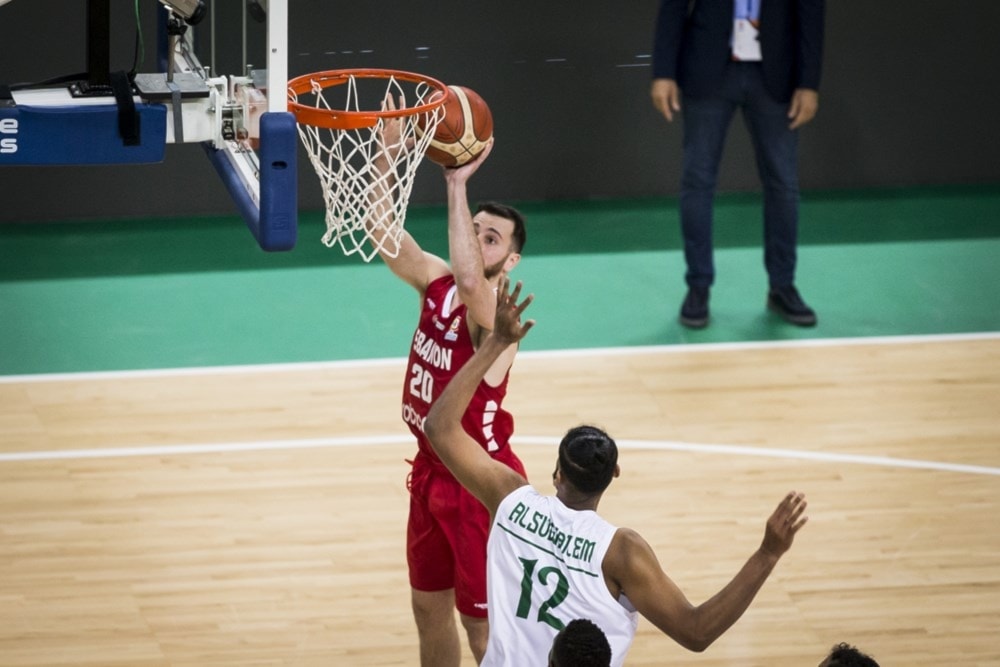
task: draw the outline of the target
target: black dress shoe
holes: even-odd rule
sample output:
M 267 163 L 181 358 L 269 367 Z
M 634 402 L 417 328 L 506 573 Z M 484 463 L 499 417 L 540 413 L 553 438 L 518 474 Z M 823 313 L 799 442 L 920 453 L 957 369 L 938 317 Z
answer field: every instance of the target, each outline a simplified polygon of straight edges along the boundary
M 680 311 L 679 322 L 686 327 L 696 329 L 704 328 L 708 324 L 709 314 L 709 288 L 705 287 L 690 287 L 685 298 Z
M 803 300 L 794 285 L 777 288 L 772 287 L 769 292 L 767 300 L 767 305 L 769 309 L 775 312 L 788 322 L 799 326 L 808 327 L 815 326 L 817 322 L 817 317 L 815 313 Z

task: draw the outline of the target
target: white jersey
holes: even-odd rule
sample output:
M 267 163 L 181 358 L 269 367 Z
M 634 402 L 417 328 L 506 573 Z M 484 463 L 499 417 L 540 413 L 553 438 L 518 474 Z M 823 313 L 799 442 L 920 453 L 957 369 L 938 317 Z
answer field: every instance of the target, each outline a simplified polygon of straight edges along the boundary
M 554 496 L 541 495 L 532 486 L 523 486 L 508 495 L 498 507 L 488 540 L 488 565 L 489 641 L 482 667 L 526 667 L 545 664 L 554 638 L 560 629 L 574 619 L 585 618 L 597 624 L 607 636 L 612 650 L 612 667 L 621 666 L 636 632 L 637 614 L 627 599 L 615 600 L 607 589 L 602 569 L 602 562 L 617 529 L 593 511 L 577 511 L 566 507 Z

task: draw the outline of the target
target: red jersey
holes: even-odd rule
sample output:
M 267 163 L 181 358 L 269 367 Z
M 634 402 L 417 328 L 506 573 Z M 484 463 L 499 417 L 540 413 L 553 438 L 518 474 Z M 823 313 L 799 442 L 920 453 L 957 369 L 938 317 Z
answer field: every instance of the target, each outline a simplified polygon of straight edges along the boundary
M 402 399 L 402 418 L 417 439 L 420 457 L 429 457 L 435 462 L 439 461 L 423 431 L 423 425 L 431 405 L 462 366 L 471 358 L 475 351 L 467 324 L 467 308 L 463 303 L 452 310 L 451 305 L 457 292 L 454 276 L 449 274 L 430 282 L 424 295 L 420 319 L 413 338 L 407 366 Z M 513 430 L 513 416 L 501 408 L 510 373 L 495 387 L 481 381 L 462 419 L 462 424 L 466 432 L 490 453 L 506 449 Z

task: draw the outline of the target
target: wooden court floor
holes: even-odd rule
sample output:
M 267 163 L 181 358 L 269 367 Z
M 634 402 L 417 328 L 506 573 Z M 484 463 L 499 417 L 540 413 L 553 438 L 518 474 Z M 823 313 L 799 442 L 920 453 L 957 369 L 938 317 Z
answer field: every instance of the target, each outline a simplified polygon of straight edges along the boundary
M 416 665 L 416 639 L 409 611 L 403 545 L 407 500 L 404 481 L 413 447 L 397 415 L 404 363 L 382 362 L 188 372 L 0 379 L 0 666 L 240 667 L 274 665 Z M 651 541 L 665 568 L 693 602 L 702 602 L 726 582 L 759 544 L 765 519 L 786 490 L 802 490 L 809 498 L 809 522 L 745 616 L 705 654 L 690 654 L 642 622 L 627 665 L 815 666 L 833 643 L 846 640 L 875 655 L 883 665 L 1000 665 L 1000 336 L 984 336 L 592 351 L 522 355 L 515 364 L 508 401 L 518 423 L 515 444 L 537 486 L 548 491 L 556 441 L 567 427 L 584 421 L 606 427 L 620 442 L 622 474 L 605 496 L 601 512 L 613 522 L 635 528 Z

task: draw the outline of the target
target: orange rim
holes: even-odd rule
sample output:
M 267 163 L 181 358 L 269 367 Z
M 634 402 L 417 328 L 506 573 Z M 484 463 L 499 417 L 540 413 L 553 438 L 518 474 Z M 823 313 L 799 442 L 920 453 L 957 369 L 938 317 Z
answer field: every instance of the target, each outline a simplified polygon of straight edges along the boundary
M 323 71 L 298 76 L 288 81 L 288 110 L 293 113 L 298 123 L 324 128 L 342 130 L 350 130 L 374 126 L 381 118 L 400 118 L 432 111 L 442 105 L 451 93 L 448 87 L 438 80 L 419 74 L 405 71 L 382 69 L 345 69 Z M 440 98 L 415 107 L 390 111 L 375 110 L 369 111 L 354 111 L 327 109 L 301 104 L 296 101 L 298 95 L 312 94 L 314 81 L 323 89 L 347 83 L 351 77 L 360 78 L 391 78 L 416 83 L 423 83 L 443 94 Z

